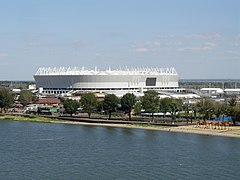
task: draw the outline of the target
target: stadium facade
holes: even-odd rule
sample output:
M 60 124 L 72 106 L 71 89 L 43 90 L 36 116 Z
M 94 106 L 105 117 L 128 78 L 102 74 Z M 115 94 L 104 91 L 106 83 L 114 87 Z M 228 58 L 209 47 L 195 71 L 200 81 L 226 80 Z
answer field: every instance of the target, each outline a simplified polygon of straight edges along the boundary
M 51 67 L 47 68 L 43 67 L 38 69 L 38 70 L 34 76 L 37 88 L 44 94 L 63 94 L 75 91 L 83 92 L 90 91 L 95 92 L 114 93 L 116 94 L 120 92 L 131 92 L 135 93 L 139 92 L 141 93 L 150 89 L 158 91 L 164 90 L 165 91 L 177 91 L 178 87 L 179 76 L 174 68 L 145 68 L 117 69 L 113 70 L 109 68 L 105 71 L 99 70 L 97 68 L 90 70 L 83 68 L 85 67 L 80 68 L 76 67 L 71 68 L 59 67 Z

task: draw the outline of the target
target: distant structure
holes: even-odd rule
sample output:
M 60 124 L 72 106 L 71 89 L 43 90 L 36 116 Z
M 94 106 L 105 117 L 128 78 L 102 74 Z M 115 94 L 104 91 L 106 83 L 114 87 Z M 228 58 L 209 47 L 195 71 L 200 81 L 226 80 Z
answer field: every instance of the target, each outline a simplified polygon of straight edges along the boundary
M 112 70 L 111 68 L 103 71 L 96 68 L 89 70 L 83 67 L 79 68 L 79 67 L 68 68 L 64 67 L 48 67 L 50 68 L 40 67 L 34 76 L 35 81 L 38 89 L 40 93 L 47 94 L 65 94 L 71 92 L 87 92 L 87 91 L 119 94 L 123 94 L 127 92 L 138 93 L 142 93 L 147 90 L 166 91 L 181 91 L 178 89 L 179 85 L 179 76 L 174 68 L 129 68 L 121 69 L 121 68 Z
M 236 89 L 226 89 L 224 90 L 225 94 L 230 95 L 235 95 L 233 94 L 238 95 L 240 94 L 240 89 L 238 88 L 234 88 Z
M 200 91 L 204 93 L 213 94 L 223 94 L 224 92 L 224 90 L 220 88 L 202 88 Z

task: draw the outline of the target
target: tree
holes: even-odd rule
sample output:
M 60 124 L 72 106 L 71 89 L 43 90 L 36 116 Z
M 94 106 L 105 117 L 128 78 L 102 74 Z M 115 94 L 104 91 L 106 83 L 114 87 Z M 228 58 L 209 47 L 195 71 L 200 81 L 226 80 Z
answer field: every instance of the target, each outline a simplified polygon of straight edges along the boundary
M 226 108 L 227 108 L 225 104 L 218 103 L 214 103 L 213 105 L 214 113 L 217 118 L 221 118 L 219 117 L 224 116 L 225 112 L 226 112 Z
M 3 108 L 5 110 L 12 106 L 13 102 L 14 104 L 14 99 L 12 93 L 6 89 L 2 88 L 0 88 L 0 104 L 1 112 Z
M 171 113 L 172 121 L 176 118 L 176 113 L 182 109 L 182 100 L 180 99 L 166 98 L 164 98 L 160 100 L 160 111 L 164 113 L 164 118 L 167 112 L 170 112 Z
M 236 98 L 231 98 L 228 102 L 228 116 L 229 114 L 232 118 L 233 125 L 237 125 L 236 124 L 237 115 L 239 114 L 240 110 L 239 106 L 237 106 L 237 102 Z
M 98 113 L 102 114 L 104 112 L 103 109 L 103 101 L 97 101 L 97 104 L 96 109 Z
M 189 118 L 189 114 L 191 114 L 189 112 L 191 107 L 189 103 L 185 103 L 183 106 L 184 115 L 186 119 L 188 125 Z
M 212 118 L 211 117 L 214 111 L 213 107 L 213 103 L 210 101 L 206 99 L 201 99 L 201 101 L 197 103 L 198 110 L 199 114 L 200 112 L 202 116 L 204 121 L 208 118 Z
M 91 113 L 96 109 L 97 105 L 97 97 L 93 94 L 95 93 L 89 92 L 87 93 L 86 93 L 82 95 L 80 100 L 81 106 L 83 109 L 83 111 L 87 113 L 89 118 L 91 117 Z
M 148 112 L 152 114 L 152 121 L 154 117 L 154 112 L 158 112 L 160 107 L 160 99 L 157 92 L 153 90 L 149 90 L 149 91 L 144 92 L 144 95 L 141 100 L 143 108 L 145 109 L 145 112 Z
M 104 99 L 103 104 L 103 108 L 105 112 L 106 110 L 107 114 L 108 112 L 109 118 L 110 119 L 113 112 L 116 112 L 116 110 L 118 106 L 119 102 L 119 98 L 114 94 L 107 94 Z
M 232 121 L 234 126 L 236 125 L 236 121 L 239 115 L 240 111 L 240 107 L 238 106 L 229 106 L 228 115 L 232 117 Z
M 72 117 L 72 114 L 76 113 L 77 110 L 79 106 L 79 102 L 75 100 L 69 99 L 67 99 L 63 101 L 63 105 L 65 109 L 66 113 L 70 114 Z
M 182 105 L 183 103 L 181 99 L 171 99 L 170 103 L 169 107 L 170 106 L 171 111 L 172 121 L 174 121 L 176 117 L 177 112 L 178 112 L 182 109 Z
M 36 95 L 33 95 L 32 100 L 33 103 L 37 102 L 39 99 Z
M 160 110 L 163 114 L 165 119 L 165 117 L 167 112 L 171 112 L 171 108 L 170 105 L 172 101 L 172 99 L 170 98 L 162 98 L 164 99 L 160 99 Z
M 131 112 L 136 102 L 136 96 L 132 93 L 128 93 L 124 95 L 123 96 L 121 99 L 121 103 L 122 109 L 126 112 L 124 113 L 128 113 L 129 119 L 130 122 L 131 118 Z
M 197 118 L 197 115 L 198 109 L 196 104 L 190 104 L 190 110 L 192 111 L 191 116 L 191 124 L 192 122 L 192 113 L 194 117 L 195 122 Z
M 141 115 L 141 112 L 142 106 L 140 101 L 137 101 L 135 104 L 134 109 L 135 115 Z
M 229 106 L 233 106 L 232 107 L 237 105 L 237 99 L 232 97 L 228 102 Z
M 27 90 L 21 90 L 19 98 L 20 103 L 24 106 L 25 106 L 33 101 L 33 95 L 31 91 Z

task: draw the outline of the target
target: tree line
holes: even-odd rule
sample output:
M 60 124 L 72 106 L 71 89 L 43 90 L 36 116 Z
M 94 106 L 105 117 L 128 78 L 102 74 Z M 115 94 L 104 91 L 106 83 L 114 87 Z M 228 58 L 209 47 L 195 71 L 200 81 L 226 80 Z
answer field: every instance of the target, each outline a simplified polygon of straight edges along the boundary
M 11 108 L 15 102 L 16 96 L 16 94 L 14 94 L 9 90 L 5 88 L 0 88 L 0 112 L 7 112 L 9 108 Z M 21 105 L 25 106 L 31 103 L 36 102 L 38 98 L 34 95 L 33 94 L 30 90 L 22 90 L 19 95 L 18 100 Z
M 163 114 L 163 118 L 166 118 L 166 115 L 170 113 L 170 116 L 173 123 L 176 119 L 180 117 L 184 117 L 187 122 L 199 119 L 208 120 L 215 118 L 219 118 L 223 119 L 227 116 L 231 116 L 234 126 L 240 114 L 240 108 L 237 104 L 237 99 L 233 98 L 224 102 L 225 103 L 214 102 L 209 99 L 202 99 L 197 103 L 192 104 L 190 103 L 184 103 L 182 99 L 164 98 L 160 99 L 159 95 L 155 90 L 151 90 L 144 92 L 144 96 L 137 98 L 134 94 L 130 93 L 125 94 L 120 98 L 113 94 L 107 94 L 103 101 L 98 101 L 93 93 L 86 93 L 81 96 L 81 99 L 78 103 L 76 100 L 66 99 L 63 103 L 67 113 L 74 114 L 77 110 L 77 108 L 82 107 L 84 112 L 88 113 L 88 116 L 90 119 L 91 113 L 98 111 L 99 112 L 103 111 L 108 114 L 108 119 L 111 119 L 111 115 L 119 109 L 123 110 L 128 116 L 130 121 L 133 109 L 136 115 L 141 115 L 141 110 L 151 115 L 153 121 L 154 119 L 155 113 L 161 112 Z M 72 111 L 68 111 L 70 105 Z M 75 106 L 75 108 L 72 107 Z
M 163 118 L 170 114 L 171 120 L 173 121 L 181 116 L 185 118 L 187 122 L 201 118 L 201 119 L 206 120 L 214 118 L 223 118 L 227 116 L 231 116 L 234 125 L 238 119 L 240 112 L 240 108 L 237 102 L 236 98 L 231 98 L 223 103 L 214 102 L 209 99 L 202 99 L 197 103 L 192 104 L 190 103 L 184 103 L 182 99 L 164 98 L 160 99 L 158 92 L 152 90 L 144 92 L 144 96 L 137 98 L 133 93 L 127 93 L 120 98 L 113 94 L 107 94 L 102 101 L 98 100 L 94 93 L 90 92 L 86 93 L 82 95 L 80 101 L 69 99 L 62 99 L 62 102 L 65 109 L 66 113 L 71 115 L 71 116 L 77 112 L 78 108 L 82 108 L 82 111 L 88 114 L 88 116 L 90 119 L 93 112 L 103 112 L 108 115 L 108 119 L 112 119 L 112 114 L 118 110 L 122 111 L 128 115 L 128 119 L 131 120 L 132 116 L 132 112 L 134 109 L 135 115 L 141 115 L 141 110 L 151 115 L 153 121 L 154 119 L 154 114 L 160 112 L 163 114 Z M 14 95 L 8 90 L 0 87 L 0 108 L 1 112 L 6 111 L 14 104 Z M 24 106 L 37 100 L 36 96 L 33 95 L 31 91 L 25 90 L 20 91 L 19 99 L 20 103 Z
M 115 94 L 108 94 L 105 96 L 103 101 L 98 101 L 98 100 L 94 93 L 90 92 L 89 92 L 82 95 L 80 101 L 69 99 L 63 99 L 63 105 L 65 109 L 66 113 L 70 114 L 71 116 L 75 113 L 76 113 L 78 108 L 81 107 L 83 112 L 87 113 L 89 118 L 91 118 L 91 114 L 96 111 L 100 112 L 104 111 L 108 115 L 108 119 L 111 119 L 112 113 L 116 112 L 118 108 L 119 109 L 123 110 L 127 115 L 128 113 L 129 120 L 131 120 L 131 113 L 137 101 L 137 99 L 135 95 L 131 93 L 126 93 L 122 98 L 118 98 Z

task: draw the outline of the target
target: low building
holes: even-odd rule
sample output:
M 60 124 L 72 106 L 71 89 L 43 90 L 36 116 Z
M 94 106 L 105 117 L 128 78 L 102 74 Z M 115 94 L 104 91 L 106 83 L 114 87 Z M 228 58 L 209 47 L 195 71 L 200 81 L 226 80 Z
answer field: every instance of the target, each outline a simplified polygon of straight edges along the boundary
M 44 105 L 55 106 L 59 106 L 61 103 L 60 99 L 53 97 L 44 97 L 46 98 L 41 98 L 36 102 L 35 103 L 35 104 Z
M 203 88 L 200 90 L 202 94 L 203 93 L 204 93 L 212 95 L 212 94 L 216 95 L 217 94 L 223 94 L 224 93 L 223 89 L 219 88 Z
M 224 90 L 225 94 L 231 95 L 234 94 L 240 94 L 240 89 L 226 89 Z

